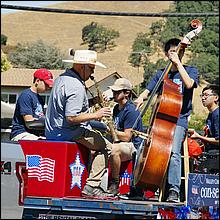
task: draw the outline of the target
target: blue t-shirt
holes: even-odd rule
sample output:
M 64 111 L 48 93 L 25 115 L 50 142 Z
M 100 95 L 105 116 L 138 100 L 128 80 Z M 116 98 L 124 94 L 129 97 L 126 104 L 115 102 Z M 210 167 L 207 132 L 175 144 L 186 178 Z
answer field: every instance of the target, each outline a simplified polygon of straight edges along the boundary
M 192 88 L 191 89 L 187 89 L 184 85 L 179 72 L 177 71 L 168 73 L 168 78 L 180 86 L 180 91 L 183 97 L 181 111 L 178 119 L 177 124 L 178 125 L 187 129 L 188 129 L 188 118 L 191 112 L 192 108 L 192 102 L 193 92 L 194 88 L 196 88 L 198 84 L 198 69 L 194 67 L 190 66 L 184 66 L 184 67 L 190 78 L 194 80 L 194 84 Z M 163 72 L 163 70 L 158 70 L 156 74 L 149 83 L 146 88 L 151 92 L 160 78 Z M 162 84 L 158 89 L 158 91 L 162 92 Z
M 116 104 L 113 110 L 113 116 L 115 125 L 118 131 L 123 131 L 126 129 L 132 128 L 137 118 L 140 114 L 140 110 L 136 110 L 136 106 L 130 101 L 127 101 L 127 102 L 124 107 L 120 110 L 119 111 L 119 106 L 120 105 Z M 133 136 L 131 141 L 132 141 L 136 149 L 138 149 L 141 144 L 142 140 L 142 138 L 135 136 L 134 138 Z M 139 131 L 143 131 L 142 122 L 141 116 L 139 122 L 138 120 L 137 126 L 133 129 Z
M 213 137 L 217 140 L 219 140 L 219 106 L 218 108 L 213 111 L 214 112 L 209 113 L 208 117 L 206 121 L 206 124 L 208 128 L 207 130 L 208 132 L 207 137 Z M 216 145 L 207 144 L 206 146 L 206 150 L 215 149 L 219 149 L 219 147 L 220 146 Z
M 15 110 L 12 122 L 12 129 L 10 138 L 12 138 L 24 132 L 28 132 L 34 134 L 38 136 L 43 135 L 41 131 L 34 130 L 32 129 L 28 129 L 25 124 L 25 122 L 23 118 L 24 115 L 31 115 L 35 118 L 39 118 L 44 117 L 43 106 L 44 106 L 44 102 L 41 96 L 38 94 L 34 92 L 29 88 L 28 88 L 21 93 L 17 101 Z

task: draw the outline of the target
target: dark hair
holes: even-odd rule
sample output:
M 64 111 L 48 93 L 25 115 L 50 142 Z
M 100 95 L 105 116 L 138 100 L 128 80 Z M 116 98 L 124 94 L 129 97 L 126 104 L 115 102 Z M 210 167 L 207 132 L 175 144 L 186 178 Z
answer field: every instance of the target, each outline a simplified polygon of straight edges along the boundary
M 219 85 L 215 84 L 211 84 L 207 85 L 207 86 L 203 88 L 202 93 L 205 91 L 210 89 L 214 95 L 218 96 L 218 100 L 217 103 L 219 103 Z
M 129 92 L 130 92 L 128 97 L 129 97 L 130 100 L 132 93 L 132 91 L 131 90 L 123 89 L 123 91 L 124 93 Z
M 34 84 L 36 82 L 37 78 L 34 77 L 33 82 Z
M 177 38 L 173 38 L 169 40 L 165 43 L 164 50 L 166 52 L 168 52 L 171 47 L 174 46 L 178 46 L 178 44 L 182 41 Z
M 204 89 L 203 87 L 202 93 L 203 92 L 210 89 L 211 91 L 212 89 L 212 91 L 215 95 L 219 96 L 219 85 L 215 84 L 209 84 L 211 85 L 207 85 Z
M 131 98 L 132 92 L 132 90 L 124 89 L 120 90 L 114 92 L 121 92 L 122 90 L 123 93 L 130 92 L 129 94 L 129 98 Z M 112 90 L 113 92 L 115 91 L 113 90 Z

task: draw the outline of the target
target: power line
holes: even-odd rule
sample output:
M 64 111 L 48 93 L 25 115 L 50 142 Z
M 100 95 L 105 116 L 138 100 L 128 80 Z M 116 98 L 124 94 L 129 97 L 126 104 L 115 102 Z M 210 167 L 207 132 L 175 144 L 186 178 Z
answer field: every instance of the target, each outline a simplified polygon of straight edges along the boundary
M 69 14 L 78 14 L 97 15 L 117 16 L 129 16 L 148 17 L 207 17 L 219 16 L 219 12 L 195 13 L 144 13 L 124 12 L 118 12 L 100 11 L 96 11 L 76 10 L 62 9 L 52 8 L 32 7 L 28 6 L 24 6 L 8 5 L 2 4 L 1 7 L 2 8 L 12 9 L 21 10 L 35 11 L 42 12 L 64 13 Z

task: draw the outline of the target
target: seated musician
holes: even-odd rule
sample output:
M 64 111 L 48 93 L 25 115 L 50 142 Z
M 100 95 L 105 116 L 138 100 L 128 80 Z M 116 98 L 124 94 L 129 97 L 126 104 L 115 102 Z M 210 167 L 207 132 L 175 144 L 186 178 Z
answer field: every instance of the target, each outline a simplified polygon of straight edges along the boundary
M 46 124 L 45 134 L 47 139 L 62 141 L 73 141 L 81 144 L 90 150 L 97 151 L 93 159 L 90 172 L 82 192 L 82 196 L 103 199 L 109 197 L 113 197 L 113 195 L 106 192 L 101 185 L 101 181 L 107 172 L 108 166 L 108 157 L 111 151 L 112 145 L 104 136 L 92 129 L 90 122 L 92 120 L 100 120 L 104 117 L 107 117 L 112 115 L 110 107 L 104 107 L 93 113 L 89 112 L 89 103 L 85 83 L 91 76 L 94 72 L 96 66 L 107 68 L 103 64 L 97 61 L 97 52 L 90 50 L 76 50 L 73 55 L 73 60 L 62 60 L 65 62 L 73 63 L 72 68 L 68 69 L 58 77 L 56 79 L 51 93 L 46 114 L 46 119 L 45 126 Z
M 119 177 L 121 162 L 131 160 L 134 154 L 139 147 L 142 143 L 143 139 L 138 136 L 132 136 L 133 126 L 136 120 L 140 113 L 139 110 L 136 110 L 136 106 L 132 103 L 130 99 L 131 95 L 132 85 L 128 79 L 124 78 L 121 78 L 116 80 L 112 86 L 109 86 L 113 93 L 114 102 L 118 103 L 114 106 L 113 113 L 113 117 L 116 128 L 116 133 L 118 138 L 120 142 L 117 144 L 116 142 L 113 146 L 110 158 L 111 168 L 111 181 L 109 185 L 109 189 L 108 192 L 117 195 L 119 192 Z M 141 117 L 134 129 L 135 130 L 142 132 L 143 128 L 142 127 L 142 122 Z
M 44 134 L 44 122 L 45 118 L 44 113 L 44 102 L 42 98 L 38 93 L 43 93 L 49 90 L 53 85 L 53 77 L 52 73 L 48 70 L 44 68 L 35 71 L 33 75 L 34 78 L 31 87 L 23 91 L 20 95 L 17 101 L 15 110 L 12 122 L 12 129 L 10 137 L 12 141 L 25 140 L 38 140 L 39 138 L 43 138 Z
M 202 91 L 201 97 L 203 106 L 207 108 L 209 112 L 209 114 L 206 121 L 205 132 L 205 136 L 201 135 L 193 129 L 189 129 L 188 131 L 190 135 L 190 138 L 197 139 L 198 139 L 204 144 L 204 148 L 205 152 L 210 153 L 219 154 L 219 86 L 217 85 L 213 85 L 213 84 L 205 87 Z M 212 165 L 214 169 L 214 166 L 218 163 L 216 163 Z M 219 164 L 218 166 L 218 171 L 219 169 Z

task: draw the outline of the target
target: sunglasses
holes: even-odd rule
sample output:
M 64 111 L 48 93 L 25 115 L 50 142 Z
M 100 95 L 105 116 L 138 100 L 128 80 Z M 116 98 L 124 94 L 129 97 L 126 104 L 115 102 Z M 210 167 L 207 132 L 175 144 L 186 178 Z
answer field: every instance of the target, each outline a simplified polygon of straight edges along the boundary
M 87 65 L 90 70 L 93 71 L 95 68 L 95 66 L 91 65 Z

